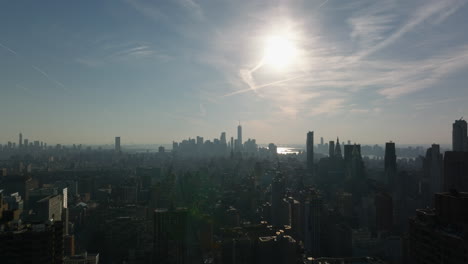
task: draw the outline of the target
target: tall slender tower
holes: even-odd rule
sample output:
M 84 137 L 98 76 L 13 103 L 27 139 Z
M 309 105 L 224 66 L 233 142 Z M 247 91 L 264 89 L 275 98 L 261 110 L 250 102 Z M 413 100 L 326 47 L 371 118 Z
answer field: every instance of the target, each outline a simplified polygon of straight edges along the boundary
M 467 127 L 467 123 L 465 120 L 459 119 L 461 120 L 457 120 L 453 123 L 452 138 L 452 150 L 455 151 L 468 151 Z
M 385 152 L 385 158 L 384 162 L 385 174 L 387 181 L 388 185 L 389 183 L 390 188 L 393 188 L 395 184 L 396 170 L 396 156 L 395 143 L 393 142 L 388 142 L 386 143 Z
M 335 146 L 334 141 L 329 141 L 329 157 L 332 158 L 335 156 Z
M 306 143 L 307 147 L 306 146 L 307 158 L 307 167 L 309 171 L 312 171 L 313 167 L 314 157 L 314 133 L 313 131 L 309 131 L 307 134 L 307 139 Z
M 239 151 L 241 150 L 243 145 L 242 136 L 242 126 L 239 124 L 237 128 L 237 146 Z
M 115 137 L 115 150 L 116 152 L 120 152 L 121 151 L 120 138 L 121 137 Z
M 19 142 L 18 146 L 20 149 L 23 145 L 22 133 L 20 131 L 19 136 Z

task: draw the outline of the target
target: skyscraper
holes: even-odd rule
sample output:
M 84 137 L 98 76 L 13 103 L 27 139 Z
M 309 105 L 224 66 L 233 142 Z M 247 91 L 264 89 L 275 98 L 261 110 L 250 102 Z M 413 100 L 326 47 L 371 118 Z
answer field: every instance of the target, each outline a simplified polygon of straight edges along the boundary
M 329 141 L 329 157 L 332 158 L 335 156 L 335 148 L 334 141 Z
M 307 134 L 307 140 L 306 145 L 307 143 L 307 150 L 306 148 L 307 154 L 307 167 L 311 172 L 313 168 L 314 156 L 314 133 L 313 131 L 309 131 Z
M 120 141 L 120 137 L 115 137 L 115 150 L 116 152 L 120 152 L 121 150 Z
M 452 150 L 455 151 L 468 151 L 468 147 L 467 128 L 467 123 L 465 120 L 459 119 L 461 120 L 457 120 L 453 123 L 452 138 Z
M 440 150 L 440 146 L 434 143 L 431 148 L 427 149 L 426 156 L 423 161 L 424 176 L 427 178 L 429 184 L 429 188 L 430 198 L 435 193 L 443 191 L 442 190 L 443 159 Z
M 386 143 L 385 152 L 385 158 L 384 163 L 385 175 L 387 182 L 392 189 L 394 186 L 396 174 L 396 156 L 395 143 L 393 142 L 388 142 Z
M 19 143 L 18 147 L 21 148 L 23 144 L 22 135 L 22 133 L 19 133 Z
M 227 143 L 226 138 L 226 132 L 222 132 L 220 138 L 220 143 L 224 145 L 228 144 Z
M 342 158 L 341 147 L 339 142 L 339 138 L 337 138 L 337 142 L 335 147 L 335 151 L 334 153 L 335 157 L 340 158 Z
M 453 189 L 464 192 L 468 192 L 468 152 L 452 151 L 446 151 L 444 157 L 444 163 L 443 168 L 444 172 L 443 179 L 444 191 L 449 191 Z
M 239 124 L 237 128 L 237 147 L 240 152 L 242 149 L 242 128 L 240 124 Z

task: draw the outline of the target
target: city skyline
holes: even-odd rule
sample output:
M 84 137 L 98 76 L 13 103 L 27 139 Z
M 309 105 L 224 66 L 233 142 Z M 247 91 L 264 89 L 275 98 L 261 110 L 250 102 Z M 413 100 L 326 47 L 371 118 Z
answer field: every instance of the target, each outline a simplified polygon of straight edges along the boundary
M 334 1 L 254 1 L 216 2 L 185 0 L 162 2 L 135 0 L 118 1 L 82 1 L 71 3 L 56 1 L 4 2 L 0 14 L 0 33 L 0 91 L 2 95 L 0 103 L 2 131 L 0 142 L 12 141 L 19 132 L 53 143 L 72 143 L 95 144 L 111 143 L 115 135 L 121 136 L 124 142 L 143 143 L 162 143 L 198 135 L 214 138 L 220 130 L 235 136 L 235 122 L 241 119 L 245 136 L 259 139 L 259 143 L 296 144 L 303 141 L 304 133 L 312 129 L 317 135 L 332 139 L 338 136 L 363 144 L 380 144 L 392 140 L 399 144 L 450 144 L 450 122 L 468 114 L 465 71 L 467 67 L 468 41 L 464 27 L 468 20 L 468 6 L 464 0 L 436 1 L 357 1 L 345 4 Z

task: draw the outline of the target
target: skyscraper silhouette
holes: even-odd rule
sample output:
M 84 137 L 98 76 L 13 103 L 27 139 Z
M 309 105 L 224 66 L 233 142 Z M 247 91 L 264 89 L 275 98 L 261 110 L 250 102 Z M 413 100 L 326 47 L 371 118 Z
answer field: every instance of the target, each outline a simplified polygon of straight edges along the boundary
M 242 149 L 242 126 L 239 124 L 237 128 L 237 147 L 240 152 Z
M 115 137 L 115 150 L 116 152 L 120 152 L 121 151 L 120 138 L 121 137 Z
M 393 142 L 388 142 L 386 143 L 385 152 L 385 159 L 384 163 L 385 175 L 387 182 L 387 183 L 392 189 L 394 187 L 396 174 L 396 156 L 395 143 Z
M 18 147 L 21 148 L 23 144 L 22 133 L 19 133 L 19 143 Z
M 337 138 L 337 142 L 335 148 L 335 154 L 334 152 L 335 157 L 340 158 L 342 158 L 341 147 L 339 142 L 339 138 Z
M 312 171 L 313 167 L 314 157 L 314 133 L 313 131 L 309 131 L 307 134 L 307 140 L 306 145 L 307 143 L 307 150 L 306 148 L 307 154 L 307 168 L 310 170 L 308 171 Z
M 455 151 L 468 151 L 468 147 L 467 128 L 467 123 L 465 120 L 459 119 L 461 120 L 457 120 L 453 123 L 452 138 L 452 150 Z
M 335 156 L 335 148 L 334 141 L 329 141 L 329 157 L 332 158 Z

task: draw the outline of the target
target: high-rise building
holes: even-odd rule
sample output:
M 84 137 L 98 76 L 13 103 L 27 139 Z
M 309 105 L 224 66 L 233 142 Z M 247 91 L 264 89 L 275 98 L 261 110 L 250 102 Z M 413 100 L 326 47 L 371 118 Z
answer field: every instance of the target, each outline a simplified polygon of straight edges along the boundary
M 272 222 L 273 226 L 277 226 L 279 227 L 287 224 L 282 221 L 282 211 L 281 209 L 284 196 L 285 192 L 285 182 L 283 177 L 281 174 L 277 174 L 273 180 L 272 183 L 271 199 L 272 203 L 271 209 L 272 215 Z
M 375 212 L 375 217 L 377 231 L 391 231 L 393 227 L 393 199 L 391 195 L 385 192 L 381 192 L 376 194 L 374 198 Z
M 468 259 L 468 240 L 466 236 L 468 219 L 468 193 L 461 193 L 454 191 L 449 193 L 438 193 L 434 195 L 434 209 L 420 209 L 416 210 L 416 216 L 410 219 L 408 248 L 409 256 L 410 257 L 407 263 L 421 264 L 452 263 L 467 263 Z
M 386 180 L 388 185 L 392 188 L 394 187 L 396 175 L 397 166 L 396 163 L 396 154 L 395 143 L 393 142 L 387 142 L 386 145 L 385 150 L 384 167 Z
M 63 226 L 61 221 L 47 221 L 43 223 L 34 223 L 26 225 L 23 227 L 18 227 L 17 230 L 0 231 L 0 263 L 38 263 L 59 264 L 63 263 L 64 251 L 64 241 Z
M 468 192 L 468 152 L 464 152 L 446 151 L 444 157 L 444 170 L 443 181 L 444 191 L 449 191 L 453 189 L 460 191 Z
M 18 147 L 21 148 L 23 145 L 22 133 L 19 133 L 19 143 Z
M 121 141 L 120 137 L 115 137 L 115 150 L 116 152 L 120 152 L 121 150 Z
M 455 151 L 468 151 L 467 124 L 468 123 L 464 120 L 460 119 L 461 120 L 457 120 L 453 123 L 452 138 L 452 150 Z
M 226 132 L 222 132 L 220 138 L 220 143 L 224 145 L 228 144 L 227 143 L 226 138 Z
M 335 156 L 335 146 L 334 141 L 329 141 L 329 157 L 332 158 Z
M 307 150 L 307 168 L 311 171 L 313 170 L 314 156 L 314 133 L 313 131 L 309 131 L 307 134 L 307 142 L 306 140 L 307 147 L 306 152 Z
M 305 222 L 305 249 L 307 253 L 314 257 L 321 256 L 321 237 L 322 227 L 323 202 L 321 198 L 318 194 L 314 193 L 310 193 L 306 199 L 304 206 Z
M 443 171 L 443 158 L 440 152 L 440 146 L 434 143 L 431 147 L 427 149 L 425 159 L 424 157 L 423 163 L 424 177 L 428 180 L 430 197 L 435 193 L 441 192 L 443 188 L 442 183 L 443 177 L 442 179 Z
M 335 147 L 335 151 L 334 153 L 335 157 L 340 158 L 342 158 L 341 148 L 339 140 L 339 138 L 337 138 L 337 142 Z
M 243 142 L 242 139 L 242 126 L 239 124 L 237 128 L 237 147 L 240 152 L 242 149 Z
M 156 209 L 154 212 L 154 245 L 153 256 L 154 263 L 173 263 L 186 263 L 187 259 L 187 244 L 188 246 L 187 236 L 188 212 L 186 208 L 178 208 L 174 210 L 162 209 Z

